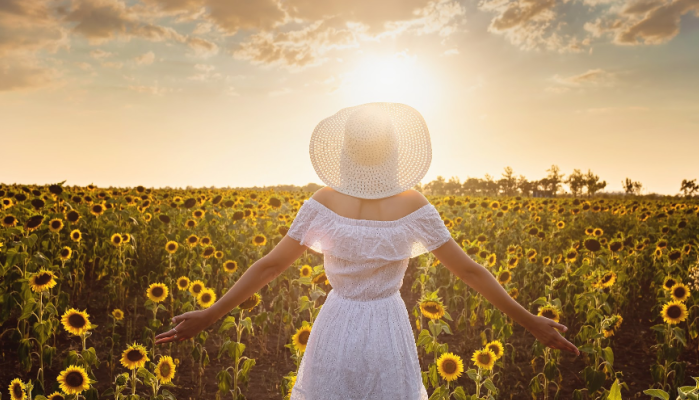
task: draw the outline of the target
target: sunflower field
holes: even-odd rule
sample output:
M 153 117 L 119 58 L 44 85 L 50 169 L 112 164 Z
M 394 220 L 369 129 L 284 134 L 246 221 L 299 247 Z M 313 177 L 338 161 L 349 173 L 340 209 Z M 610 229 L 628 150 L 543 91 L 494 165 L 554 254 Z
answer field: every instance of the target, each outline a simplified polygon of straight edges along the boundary
M 288 230 L 300 206 L 312 193 L 235 189 L 172 189 L 79 187 L 58 185 L 0 185 L 2 216 L 0 232 L 0 399 L 288 399 L 314 322 L 331 287 L 323 269 L 323 255 L 310 250 L 273 281 L 192 340 L 154 347 L 155 335 L 169 329 L 172 316 L 213 305 L 251 264 L 269 252 Z M 562 334 L 582 351 L 580 357 L 545 347 L 438 262 L 430 252 L 411 260 L 401 291 L 412 319 L 424 383 L 432 399 L 698 399 L 698 199 L 473 197 L 465 196 L 428 196 L 456 241 L 471 258 L 490 271 L 514 299 L 534 313 L 563 323 L 570 329 Z

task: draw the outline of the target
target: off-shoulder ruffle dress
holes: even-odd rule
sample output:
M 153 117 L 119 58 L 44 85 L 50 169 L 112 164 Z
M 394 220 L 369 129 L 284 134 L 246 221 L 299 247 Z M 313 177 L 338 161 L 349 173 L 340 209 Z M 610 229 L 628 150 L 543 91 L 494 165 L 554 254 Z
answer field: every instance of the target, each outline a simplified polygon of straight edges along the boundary
M 341 216 L 311 197 L 302 204 L 288 232 L 288 236 L 324 255 L 325 272 L 332 287 L 313 325 L 291 395 L 291 400 L 345 400 L 349 399 L 378 400 L 427 400 L 428 396 L 422 380 L 416 345 L 406 306 L 399 293 L 409 259 L 435 249 L 449 240 L 451 236 L 435 207 L 429 203 L 401 219 L 390 221 L 354 219 Z

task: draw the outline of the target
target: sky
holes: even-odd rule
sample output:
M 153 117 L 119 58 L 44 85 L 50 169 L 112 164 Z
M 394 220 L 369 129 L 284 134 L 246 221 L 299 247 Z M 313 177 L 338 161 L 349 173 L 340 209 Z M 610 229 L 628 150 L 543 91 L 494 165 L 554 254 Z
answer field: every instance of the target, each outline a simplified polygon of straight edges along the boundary
M 343 108 L 376 101 L 408 103 L 423 115 L 431 134 L 432 162 L 422 183 L 442 177 L 500 177 L 506 167 L 531 180 L 544 178 L 552 164 L 568 175 L 576 169 L 593 172 L 608 183 L 605 191 L 620 191 L 625 177 L 643 183 L 643 193 L 678 194 L 682 179 L 698 179 L 699 162 L 698 105 L 698 0 L 352 0 L 31 0 L 0 0 L 0 141 L 4 150 L 0 183 L 44 184 L 65 181 L 69 185 L 172 187 L 242 187 L 320 182 L 309 159 L 309 140 L 316 124 Z

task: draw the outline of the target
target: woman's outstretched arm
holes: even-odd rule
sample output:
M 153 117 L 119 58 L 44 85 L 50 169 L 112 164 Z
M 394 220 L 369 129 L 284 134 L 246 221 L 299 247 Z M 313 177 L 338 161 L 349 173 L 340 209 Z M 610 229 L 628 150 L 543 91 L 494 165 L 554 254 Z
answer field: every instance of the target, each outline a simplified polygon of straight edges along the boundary
M 532 314 L 513 299 L 508 294 L 491 273 L 485 268 L 471 259 L 454 240 L 450 239 L 443 245 L 432 252 L 445 267 L 471 287 L 481 294 L 496 307 L 533 334 L 535 338 L 550 348 L 565 350 L 577 355 L 581 354 L 576 346 L 561 336 L 554 328 L 564 331 L 568 330 L 565 326 L 545 317 Z
M 261 258 L 251 265 L 231 288 L 223 296 L 207 309 L 187 312 L 173 317 L 172 322 L 178 325 L 174 328 L 156 336 L 156 344 L 185 340 L 193 337 L 198 333 L 208 327 L 263 287 L 287 269 L 295 260 L 299 258 L 308 247 L 301 244 L 297 241 L 286 236 L 274 247 L 271 252 Z

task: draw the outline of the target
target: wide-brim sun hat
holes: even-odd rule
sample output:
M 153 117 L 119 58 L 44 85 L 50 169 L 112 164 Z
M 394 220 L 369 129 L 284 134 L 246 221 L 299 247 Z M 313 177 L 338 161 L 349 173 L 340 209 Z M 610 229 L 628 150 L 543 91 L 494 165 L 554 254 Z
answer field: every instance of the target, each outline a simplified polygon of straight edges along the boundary
M 429 132 L 425 120 L 419 112 L 406 104 L 385 102 L 374 102 L 342 109 L 333 115 L 322 120 L 313 131 L 309 146 L 310 159 L 316 172 L 323 183 L 339 192 L 355 197 L 370 199 L 375 199 L 393 196 L 413 187 L 425 176 L 432 160 L 432 150 Z

